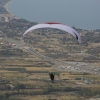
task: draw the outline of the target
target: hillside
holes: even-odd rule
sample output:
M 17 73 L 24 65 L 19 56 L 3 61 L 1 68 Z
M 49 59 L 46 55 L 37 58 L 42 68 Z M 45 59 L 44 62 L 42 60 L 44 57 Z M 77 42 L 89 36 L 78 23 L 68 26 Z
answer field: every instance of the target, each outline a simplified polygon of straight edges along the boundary
M 82 44 L 78 44 L 77 40 L 69 34 L 60 30 L 54 29 L 40 29 L 30 32 L 22 41 L 22 36 L 25 31 L 30 27 L 37 24 L 37 22 L 31 22 L 27 21 L 24 19 L 20 19 L 16 17 L 11 14 L 5 9 L 5 5 L 9 0 L 0 0 L 0 35 L 0 100 L 34 100 L 48 100 L 90 100 L 93 98 L 95 99 L 100 98 L 100 29 L 96 30 L 87 30 L 79 29 L 75 27 L 72 27 L 80 33 L 82 40 Z M 55 79 L 54 83 L 50 80 L 49 73 L 51 72 L 55 73 Z

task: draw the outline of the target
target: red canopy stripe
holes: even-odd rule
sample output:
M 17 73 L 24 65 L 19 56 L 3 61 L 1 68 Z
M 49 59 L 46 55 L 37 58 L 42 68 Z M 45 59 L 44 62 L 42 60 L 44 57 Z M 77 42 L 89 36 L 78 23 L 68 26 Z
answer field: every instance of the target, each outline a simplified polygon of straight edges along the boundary
M 62 23 L 56 22 L 45 22 L 45 24 L 60 24 Z

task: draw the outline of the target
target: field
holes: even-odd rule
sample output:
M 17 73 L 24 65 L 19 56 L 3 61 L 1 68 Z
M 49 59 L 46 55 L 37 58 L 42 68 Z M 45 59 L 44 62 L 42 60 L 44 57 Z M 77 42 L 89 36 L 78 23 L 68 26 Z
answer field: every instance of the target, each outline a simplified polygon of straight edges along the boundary
M 80 98 L 83 100 L 84 100 L 84 97 L 82 97 L 77 93 L 76 93 L 73 91 L 65 92 L 65 89 L 69 87 L 74 88 L 74 89 L 78 87 L 89 88 L 93 87 L 98 88 L 100 88 L 100 77 L 97 75 L 91 75 L 93 74 L 86 75 L 80 72 L 81 73 L 72 72 L 60 71 L 52 67 L 48 67 L 49 63 L 45 61 L 45 62 L 39 59 L 39 60 L 32 60 L 32 56 L 31 58 L 21 58 L 23 59 L 21 60 L 16 59 L 10 60 L 12 59 L 2 60 L 0 63 L 1 64 L 0 69 L 0 77 L 1 81 L 0 85 L 0 89 L 2 89 L 1 87 L 5 88 L 5 90 L 1 90 L 2 95 L 3 94 L 6 93 L 10 94 L 9 100 L 10 99 L 11 100 L 33 100 L 34 97 L 34 100 L 64 100 L 80 100 Z M 59 77 L 58 75 L 55 75 L 55 81 L 53 84 L 51 81 L 48 73 L 50 72 L 57 72 L 59 73 Z M 11 95 L 11 92 L 12 93 L 16 93 L 16 95 L 15 96 Z M 55 90 L 48 90 L 50 89 L 54 89 Z M 44 65 L 39 65 L 42 63 Z M 88 80 L 90 82 L 85 82 Z M 17 98 L 17 93 L 19 95 Z M 18 93 L 19 91 L 20 95 Z M 2 85 L 5 84 L 4 86 Z M 47 90 L 48 92 L 46 92 Z M 52 91 L 50 92 L 48 91 Z M 26 93 L 26 97 L 25 95 Z M 34 56 L 33 58 L 34 59 Z M 44 67 L 41 67 L 42 66 Z M 33 95 L 34 94 L 36 95 Z M 15 98 L 17 99 L 14 99 Z
M 22 38 L 22 34 L 26 31 L 25 30 L 34 25 L 39 24 L 36 22 L 30 22 L 23 19 L 20 19 L 14 16 L 8 12 L 7 6 L 6 3 L 12 0 L 0 0 L 1 3 L 0 8 L 0 63 L 0 100 L 100 100 L 100 29 L 96 30 L 86 30 L 80 29 L 73 27 L 79 33 L 80 33 L 82 40 L 82 44 L 79 44 L 76 38 L 65 32 L 60 30 L 46 28 L 48 29 L 40 29 L 29 32 L 29 33 L 26 37 Z M 55 77 L 54 81 L 51 81 L 50 77 L 50 73 L 54 73 Z
M 52 31 L 56 33 L 51 34 L 47 33 L 48 34 L 41 33 L 42 32 L 41 30 L 39 34 L 35 34 L 39 32 L 37 31 L 33 32 L 35 33 L 30 33 L 30 35 L 28 36 L 21 42 L 19 37 L 15 37 L 12 39 L 3 37 L 0 41 L 1 42 L 0 47 L 0 98 L 8 100 L 34 100 L 47 100 L 85 100 L 93 98 L 100 98 L 100 67 L 99 48 L 100 44 L 98 43 L 91 43 L 79 45 L 75 39 L 72 36 L 63 34 L 59 34 L 59 31 Z M 50 76 L 48 75 L 51 73 L 55 73 L 55 78 L 54 82 L 50 80 Z

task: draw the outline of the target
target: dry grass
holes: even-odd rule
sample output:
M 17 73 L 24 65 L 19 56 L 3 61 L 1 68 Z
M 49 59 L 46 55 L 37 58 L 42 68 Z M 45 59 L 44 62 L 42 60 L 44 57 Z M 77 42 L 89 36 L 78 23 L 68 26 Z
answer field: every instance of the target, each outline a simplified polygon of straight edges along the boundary
M 54 71 L 55 69 L 51 67 L 23 67 L 28 71 L 48 71 L 46 72 L 50 71 Z
M 76 96 L 78 95 L 74 93 L 53 93 L 50 95 L 44 95 L 30 96 L 23 96 L 25 97 L 19 96 L 19 98 L 23 98 L 25 100 L 50 100 L 48 99 L 52 100 L 54 99 L 57 100 L 72 100 L 70 99 L 76 100 L 80 97 Z
M 89 43 L 89 46 L 87 47 L 93 47 L 94 48 L 100 46 L 100 43 Z

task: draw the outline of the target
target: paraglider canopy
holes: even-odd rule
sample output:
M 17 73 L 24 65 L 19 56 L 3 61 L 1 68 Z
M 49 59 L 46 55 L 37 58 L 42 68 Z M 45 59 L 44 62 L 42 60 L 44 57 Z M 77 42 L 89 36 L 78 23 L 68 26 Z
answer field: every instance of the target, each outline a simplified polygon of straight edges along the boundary
M 61 30 L 69 33 L 77 39 L 80 44 L 81 44 L 81 38 L 79 33 L 74 29 L 64 24 L 63 24 L 56 22 L 47 22 L 39 24 L 38 24 L 31 27 L 27 30 L 25 32 L 23 35 L 23 38 L 27 33 L 28 35 L 28 31 L 29 32 L 36 29 L 43 28 L 51 28 L 60 29 Z

